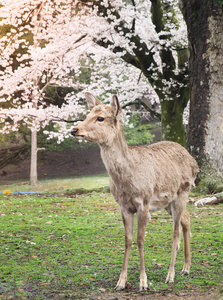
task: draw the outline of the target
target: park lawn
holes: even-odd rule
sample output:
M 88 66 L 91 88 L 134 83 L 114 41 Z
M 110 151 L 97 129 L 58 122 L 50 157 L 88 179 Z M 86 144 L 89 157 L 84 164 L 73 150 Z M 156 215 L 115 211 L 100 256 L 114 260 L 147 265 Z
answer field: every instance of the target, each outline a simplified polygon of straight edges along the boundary
M 28 181 L 24 180 L 8 181 L 3 184 L 2 183 L 0 187 L 0 191 L 24 192 L 48 193 L 46 192 L 52 193 L 73 191 L 75 192 L 79 191 L 81 192 L 86 191 L 97 190 L 109 186 L 109 178 L 107 174 L 99 174 L 97 175 L 79 176 L 60 178 L 42 179 L 37 186 L 31 186 Z
M 123 226 L 119 209 L 110 193 L 92 192 L 83 194 L 74 193 L 51 194 L 0 194 L 0 218 L 1 222 L 0 239 L 0 299 L 14 298 L 23 299 L 63 299 L 67 298 L 78 299 L 86 298 L 93 292 L 99 292 L 103 290 L 112 291 L 117 282 L 121 268 L 124 248 L 124 235 Z M 146 269 L 150 289 L 147 293 L 164 291 L 203 291 L 213 288 L 219 291 L 223 290 L 222 274 L 223 256 L 223 205 L 211 206 L 199 208 L 188 205 L 188 209 L 192 217 L 192 237 L 191 241 L 192 255 L 192 268 L 189 276 L 180 276 L 180 272 L 183 266 L 183 245 L 177 254 L 175 283 L 168 285 L 164 283 L 170 260 L 172 241 L 172 219 L 164 212 L 152 213 L 152 222 L 148 224 L 146 233 L 145 250 Z M 139 258 L 135 234 L 134 241 L 130 256 L 128 280 L 131 284 L 130 292 L 136 292 L 139 288 Z

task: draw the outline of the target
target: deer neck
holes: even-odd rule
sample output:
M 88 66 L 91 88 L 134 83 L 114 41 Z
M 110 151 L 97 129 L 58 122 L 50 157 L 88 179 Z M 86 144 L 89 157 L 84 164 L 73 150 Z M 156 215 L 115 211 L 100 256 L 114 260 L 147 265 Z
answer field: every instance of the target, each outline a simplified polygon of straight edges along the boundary
M 123 132 L 120 132 L 114 139 L 112 144 L 108 146 L 106 145 L 100 145 L 101 152 L 101 156 L 107 170 L 107 171 L 114 181 L 119 180 L 119 177 L 123 177 L 123 173 L 124 174 L 128 173 L 131 168 L 132 160 L 131 162 L 131 157 L 129 152 L 129 148 L 126 142 Z

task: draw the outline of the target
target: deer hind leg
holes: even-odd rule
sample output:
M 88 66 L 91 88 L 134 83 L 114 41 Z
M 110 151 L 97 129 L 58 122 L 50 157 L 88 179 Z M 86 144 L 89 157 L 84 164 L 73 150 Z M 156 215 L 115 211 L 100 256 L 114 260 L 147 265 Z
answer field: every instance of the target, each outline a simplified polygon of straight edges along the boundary
M 185 210 L 181 220 L 181 224 L 183 229 L 184 245 L 184 255 L 185 257 L 184 266 L 182 270 L 181 275 L 185 275 L 189 274 L 190 270 L 191 263 L 190 248 L 190 216 L 188 212 L 186 211 Z
M 167 277 L 165 282 L 168 283 L 174 282 L 175 270 L 174 271 L 175 266 L 176 254 L 179 246 L 181 229 L 180 231 L 180 225 L 182 217 L 186 205 L 185 196 L 183 192 L 182 194 L 178 195 L 177 199 L 171 203 L 171 212 L 173 219 L 173 242 L 171 260 Z M 165 210 L 169 211 L 170 207 Z
M 129 256 L 132 243 L 133 236 L 134 222 L 134 214 L 126 212 L 127 211 L 122 211 L 122 216 L 125 232 L 125 249 L 123 263 L 122 270 L 117 284 L 115 288 L 117 290 L 121 290 L 125 288 L 127 281 L 127 272 Z
M 144 253 L 144 244 L 146 227 L 147 223 L 150 218 L 150 216 L 149 212 L 145 209 L 143 210 L 139 210 L 137 213 L 138 230 L 137 235 L 137 241 L 140 257 L 140 291 L 147 290 L 148 285 L 147 284 L 147 278 L 145 270 Z
M 191 261 L 190 246 L 190 217 L 189 213 L 185 210 L 183 214 L 181 219 L 181 223 L 183 231 L 184 245 L 184 266 L 182 270 L 181 275 L 185 275 L 189 274 L 191 265 Z M 168 206 L 166 209 L 166 210 L 172 217 L 172 213 L 171 206 Z M 179 245 L 178 248 L 179 250 Z

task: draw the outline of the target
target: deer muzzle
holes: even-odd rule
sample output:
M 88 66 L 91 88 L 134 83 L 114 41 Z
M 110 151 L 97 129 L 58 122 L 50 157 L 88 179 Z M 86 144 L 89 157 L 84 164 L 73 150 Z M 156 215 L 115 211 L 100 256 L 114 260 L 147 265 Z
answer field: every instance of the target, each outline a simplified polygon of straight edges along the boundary
M 71 132 L 71 136 L 72 134 L 76 139 L 80 140 L 84 139 L 85 135 L 83 134 L 82 133 L 79 129 L 80 128 L 73 128 Z

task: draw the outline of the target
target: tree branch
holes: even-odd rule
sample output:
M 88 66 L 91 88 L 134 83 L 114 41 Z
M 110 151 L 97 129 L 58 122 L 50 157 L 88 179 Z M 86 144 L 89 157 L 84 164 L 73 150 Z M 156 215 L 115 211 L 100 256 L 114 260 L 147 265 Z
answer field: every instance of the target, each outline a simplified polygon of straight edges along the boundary
M 155 111 L 150 108 L 142 101 L 138 99 L 137 98 L 136 100 L 129 102 L 122 106 L 122 110 L 123 109 L 129 106 L 134 105 L 140 105 L 144 107 L 149 113 L 150 111 L 151 116 L 156 117 L 160 120 L 161 120 L 161 114 Z
M 159 71 L 157 63 L 154 58 L 154 51 L 152 51 L 153 47 L 149 50 L 145 42 L 143 42 L 139 36 L 133 34 L 132 30 L 125 26 L 125 21 L 122 20 L 120 14 L 112 5 L 110 1 L 107 7 L 105 7 L 101 4 L 101 1 L 94 1 L 90 2 L 85 0 L 81 0 L 82 3 L 92 3 L 92 9 L 95 5 L 98 9 L 99 15 L 105 18 L 108 23 L 112 25 L 114 21 L 108 14 L 108 10 L 117 20 L 120 20 L 119 24 L 114 26 L 114 30 L 119 34 L 121 34 L 129 40 L 129 43 L 135 45 L 132 50 L 134 54 L 134 56 L 127 51 L 121 47 L 114 47 L 113 52 L 118 53 L 125 51 L 125 54 L 121 57 L 125 62 L 129 63 L 134 66 L 141 70 L 152 86 L 161 99 L 164 97 L 162 92 L 163 86 L 163 74 Z M 112 41 L 97 40 L 96 43 L 101 46 L 107 48 L 113 45 Z M 135 4 L 134 0 L 133 0 L 133 4 Z M 154 76 L 155 73 L 158 76 Z
M 160 52 L 160 56 L 163 63 L 163 71 L 164 77 L 168 80 L 174 76 L 173 70 L 177 67 L 176 66 L 175 61 L 171 50 L 166 48 L 164 44 Z M 157 33 L 161 33 L 160 32 L 165 30 L 164 18 L 163 13 L 164 12 L 161 1 L 159 0 L 151 0 L 151 3 L 152 21 L 155 26 L 155 29 Z M 170 35 L 165 34 L 165 35 L 160 36 L 160 39 L 163 40 L 170 39 Z
M 119 46 L 117 46 L 112 49 L 113 54 L 114 53 L 124 53 L 121 57 L 124 61 L 132 65 L 141 70 L 141 66 L 138 60 L 125 49 Z M 94 40 L 98 45 L 103 47 L 107 49 L 109 46 L 113 46 L 115 44 L 110 41 L 100 40 Z

